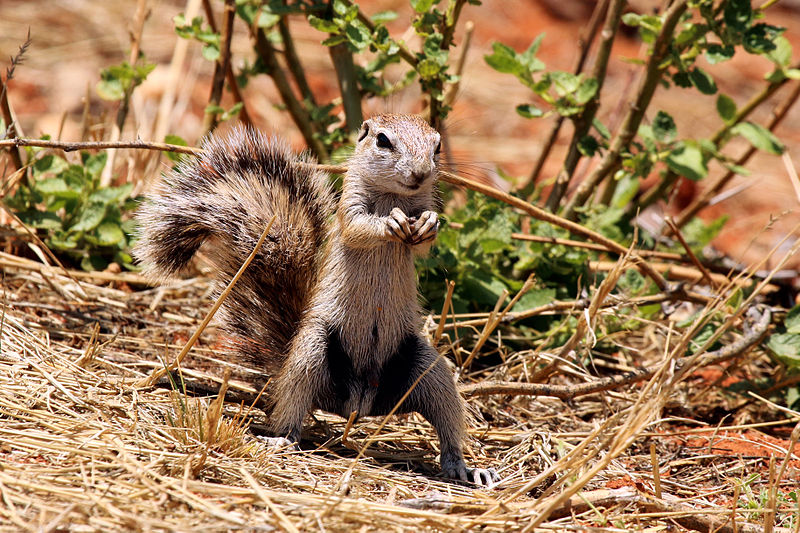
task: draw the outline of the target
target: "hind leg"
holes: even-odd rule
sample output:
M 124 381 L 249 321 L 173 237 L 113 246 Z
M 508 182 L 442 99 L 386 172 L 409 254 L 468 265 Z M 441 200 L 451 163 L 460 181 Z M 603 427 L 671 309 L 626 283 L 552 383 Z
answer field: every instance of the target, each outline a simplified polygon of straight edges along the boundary
M 330 382 L 326 361 L 327 340 L 325 326 L 316 322 L 303 325 L 293 340 L 288 357 L 275 381 L 274 396 L 274 405 L 271 416 L 271 424 L 275 434 L 293 443 L 299 443 L 303 420 L 306 414 L 314 408 L 316 400 L 320 397 L 320 393 Z
M 501 479 L 493 469 L 468 468 L 464 462 L 463 453 L 464 428 L 465 420 L 463 402 L 457 391 L 453 374 L 433 347 L 423 337 L 417 337 L 410 378 L 409 386 L 419 378 L 419 382 L 409 395 L 402 410 L 417 411 L 433 425 L 439 437 L 441 452 L 441 464 L 443 475 L 449 478 L 472 482 L 479 485 L 488 485 Z

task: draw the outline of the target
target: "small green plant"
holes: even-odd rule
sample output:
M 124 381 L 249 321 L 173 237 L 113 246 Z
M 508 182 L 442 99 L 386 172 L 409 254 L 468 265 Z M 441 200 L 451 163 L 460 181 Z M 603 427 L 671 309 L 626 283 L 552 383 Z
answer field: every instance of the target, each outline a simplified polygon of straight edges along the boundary
M 82 151 L 80 164 L 72 164 L 58 155 L 46 153 L 36 158 L 32 166 L 32 177 L 25 183 L 19 185 L 14 195 L 5 200 L 8 206 L 13 209 L 22 222 L 37 230 L 48 247 L 86 270 L 102 270 L 113 261 L 127 268 L 134 269 L 133 261 L 128 252 L 132 244 L 133 222 L 124 218 L 137 204 L 136 199 L 130 197 L 134 184 L 127 183 L 117 187 L 100 187 L 100 175 L 106 164 L 108 154 L 104 152 L 94 155 Z M 29 148 L 28 155 L 32 161 L 40 150 Z

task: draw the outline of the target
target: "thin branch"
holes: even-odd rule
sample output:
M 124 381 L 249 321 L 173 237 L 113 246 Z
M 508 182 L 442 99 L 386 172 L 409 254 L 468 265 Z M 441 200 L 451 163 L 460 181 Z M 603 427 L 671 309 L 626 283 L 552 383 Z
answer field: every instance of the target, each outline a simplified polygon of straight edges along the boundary
M 613 44 L 622 15 L 622 11 L 626 4 L 626 0 L 614 0 L 609 9 L 606 17 L 601 40 L 592 74 L 598 84 L 596 93 L 591 100 L 587 102 L 580 114 L 573 120 L 574 128 L 566 159 L 547 200 L 546 206 L 551 212 L 556 212 L 573 176 L 581 155 L 578 149 L 579 142 L 588 134 L 600 105 L 600 96 L 604 83 Z
M 235 5 L 234 0 L 225 0 L 223 23 L 223 30 L 221 41 L 220 57 L 216 60 L 212 81 L 211 92 L 209 98 L 209 106 L 219 107 L 221 101 L 226 75 L 230 67 L 231 46 L 235 13 Z M 218 112 L 206 110 L 203 127 L 205 134 L 212 132 L 216 127 L 218 123 Z M 208 0 L 204 0 L 204 6 L 208 5 Z
M 533 383 L 522 383 L 490 381 L 476 384 L 465 385 L 460 388 L 461 393 L 467 396 L 484 396 L 497 394 L 512 395 L 549 396 L 567 400 L 581 396 L 619 388 L 649 379 L 660 370 L 661 365 L 654 366 L 577 385 L 556 385 Z M 754 319 L 754 323 L 746 334 L 736 341 L 726 345 L 719 349 L 708 353 L 697 363 L 697 367 L 704 367 L 724 362 L 744 353 L 756 345 L 766 334 L 771 323 L 772 313 L 770 309 L 765 307 L 760 312 L 754 307 L 747 313 Z M 696 359 L 693 355 L 675 360 L 675 372 L 677 373 L 688 363 Z
M 242 95 L 232 66 L 232 62 L 228 61 L 226 72 L 226 79 L 228 83 L 228 87 L 231 92 L 235 102 L 242 104 L 242 106 L 238 116 L 242 123 L 246 125 L 252 125 L 253 123 L 248 111 Z M 206 14 L 206 19 L 213 33 L 217 33 L 217 28 L 215 19 L 211 5 L 209 0 L 203 0 L 203 7 Z
M 6 131 L 0 133 L 3 136 L 7 138 L 18 137 L 23 134 L 15 120 L 8 98 L 8 82 L 12 80 L 17 66 L 23 63 L 25 54 L 32 43 L 29 27 L 25 42 L 19 48 L 18 52 L 11 60 L 11 65 L 7 68 L 5 79 L 0 87 L 0 108 L 6 127 Z M 17 149 L 11 151 L 11 156 L 12 162 L 16 170 L 22 169 L 24 165 L 21 152 Z
M 344 42 L 336 45 L 329 47 L 329 53 L 334 66 L 341 95 L 344 109 L 346 126 L 349 133 L 357 132 L 363 121 L 363 117 L 361 105 L 361 94 L 358 85 L 357 74 L 353 60 L 353 55 Z
M 682 227 L 690 220 L 701 210 L 706 207 L 714 196 L 727 185 L 734 176 L 737 175 L 735 171 L 729 170 L 723 175 L 719 177 L 690 205 L 677 217 L 676 223 L 678 227 Z M 798 82 L 791 93 L 774 111 L 766 127 L 768 130 L 773 131 L 780 124 L 796 101 L 800 98 L 800 82 Z M 745 165 L 749 160 L 757 151 L 756 147 L 750 147 L 740 158 L 736 160 L 736 165 L 741 166 Z
M 175 145 L 165 143 L 153 142 L 147 142 L 139 140 L 133 141 L 121 141 L 71 142 L 37 139 L 17 138 L 0 140 L 0 148 L 7 147 L 14 147 L 29 146 L 50 148 L 63 150 L 65 152 L 69 152 L 81 150 L 95 150 L 121 148 L 141 149 L 198 155 L 203 154 L 203 149 L 194 147 Z
M 716 284 L 710 273 L 708 271 L 699 260 L 692 250 L 683 236 L 680 230 L 676 225 L 671 217 L 667 216 L 664 220 L 673 232 L 675 236 L 683 247 L 688 257 L 712 288 L 716 288 Z
M 729 139 L 729 134 L 733 127 L 745 120 L 752 112 L 767 100 L 779 89 L 789 81 L 788 77 L 778 81 L 769 83 L 763 90 L 748 101 L 743 107 L 739 109 L 734 119 L 724 125 L 711 137 L 710 141 L 720 150 Z M 664 197 L 680 176 L 670 169 L 657 186 L 647 191 L 637 205 L 642 208 L 649 206 L 660 198 Z M 795 69 L 800 68 L 800 62 L 790 67 Z
M 264 63 L 267 73 L 272 79 L 286 107 L 309 147 L 319 160 L 326 160 L 328 156 L 327 150 L 320 140 L 315 137 L 313 130 L 310 116 L 307 111 L 300 103 L 296 97 L 277 58 L 277 53 L 262 28 L 250 28 L 254 34 L 256 50 Z
M 635 100 L 630 106 L 619 132 L 613 140 L 604 158 L 591 174 L 580 185 L 564 209 L 564 217 L 573 221 L 576 215 L 575 208 L 584 204 L 599 183 L 608 176 L 612 169 L 616 166 L 622 152 L 628 145 L 635 135 L 658 85 L 662 74 L 669 64 L 663 61 L 670 48 L 670 44 L 675 28 L 686 9 L 688 0 L 675 0 L 665 14 L 662 29 L 654 45 L 653 50 L 648 61 L 645 73 L 640 83 Z
M 284 57 L 294 80 L 304 100 L 308 100 L 313 106 L 317 105 L 314 95 L 308 83 L 302 63 L 297 52 L 291 32 L 289 30 L 288 17 L 282 16 L 278 23 L 278 27 L 283 43 Z

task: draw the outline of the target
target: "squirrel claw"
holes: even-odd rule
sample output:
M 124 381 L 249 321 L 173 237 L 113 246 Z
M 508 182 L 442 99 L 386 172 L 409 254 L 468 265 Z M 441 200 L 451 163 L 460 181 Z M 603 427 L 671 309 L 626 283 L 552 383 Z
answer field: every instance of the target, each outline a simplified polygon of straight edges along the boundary
M 491 488 L 496 483 L 502 479 L 493 468 L 486 469 L 480 468 L 468 468 L 462 459 L 450 459 L 444 458 L 442 465 L 442 473 L 444 477 Z
M 271 437 L 259 436 L 258 438 L 269 448 L 274 450 L 281 449 L 292 451 L 299 451 L 299 446 L 298 442 L 285 437 Z
M 420 244 L 424 242 L 431 241 L 435 239 L 438 233 L 439 225 L 439 221 L 437 213 L 430 211 L 425 211 L 420 216 L 414 227 L 413 244 Z
M 399 208 L 394 207 L 386 219 L 387 238 L 401 242 L 409 242 L 413 237 L 413 231 L 407 215 Z

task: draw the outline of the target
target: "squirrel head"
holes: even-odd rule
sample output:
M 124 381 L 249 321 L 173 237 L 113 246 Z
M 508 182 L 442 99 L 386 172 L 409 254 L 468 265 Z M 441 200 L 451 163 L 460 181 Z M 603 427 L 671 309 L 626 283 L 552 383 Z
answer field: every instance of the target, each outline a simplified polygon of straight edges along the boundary
M 383 191 L 404 196 L 412 196 L 422 191 L 430 191 L 434 184 L 438 169 L 439 155 L 441 143 L 440 134 L 419 116 L 413 115 L 381 114 L 366 120 L 361 127 L 354 153 L 349 163 L 350 169 L 357 169 L 359 176 L 367 185 Z

